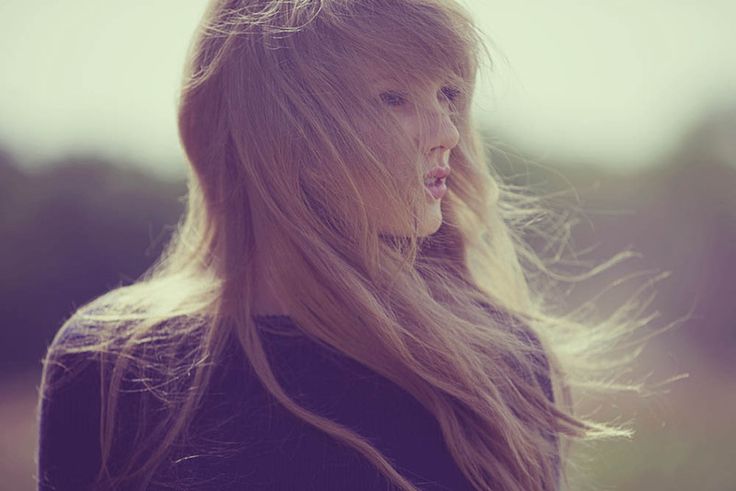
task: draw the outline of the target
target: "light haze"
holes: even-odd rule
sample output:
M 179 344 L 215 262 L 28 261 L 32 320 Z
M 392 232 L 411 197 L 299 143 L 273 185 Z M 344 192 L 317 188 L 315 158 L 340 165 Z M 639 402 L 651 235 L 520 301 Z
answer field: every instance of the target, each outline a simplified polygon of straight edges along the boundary
M 715 108 L 736 103 L 736 29 L 736 2 L 725 0 L 673 1 L 538 1 L 465 0 L 492 44 L 495 61 L 494 72 L 481 75 L 476 112 L 498 137 L 538 157 L 589 163 L 622 170 L 639 168 L 664 156 L 694 124 Z M 176 99 L 186 48 L 204 7 L 205 1 L 175 0 L 104 2 L 90 0 L 42 1 L 4 0 L 0 2 L 0 142 L 30 168 L 67 154 L 94 153 L 105 157 L 135 161 L 160 174 L 183 174 L 184 168 L 175 123 Z

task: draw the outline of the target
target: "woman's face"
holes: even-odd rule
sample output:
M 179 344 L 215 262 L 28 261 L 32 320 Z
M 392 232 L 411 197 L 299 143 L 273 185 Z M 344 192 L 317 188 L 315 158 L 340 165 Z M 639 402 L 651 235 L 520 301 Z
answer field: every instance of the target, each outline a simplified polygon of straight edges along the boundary
M 389 82 L 380 79 L 374 82 L 385 110 L 390 111 L 397 120 L 405 135 L 412 140 L 416 147 L 422 166 L 422 173 L 425 178 L 425 198 L 422 209 L 418 210 L 418 233 L 420 237 L 434 234 L 440 227 L 443 221 L 441 206 L 441 202 L 446 191 L 446 177 L 451 171 L 449 164 L 450 151 L 457 145 L 460 137 L 459 133 L 451 118 L 453 100 L 460 94 L 451 84 L 435 83 L 428 87 L 406 91 L 393 88 Z M 380 217 L 388 217 L 381 232 L 393 235 L 408 235 L 409 231 L 403 231 L 389 221 L 389 217 L 393 216 L 390 210 L 378 211 Z M 380 197 L 370 197 L 377 210 L 383 209 Z M 390 153 L 390 141 L 385 141 L 380 143 L 388 147 Z M 409 171 L 407 175 L 414 176 Z

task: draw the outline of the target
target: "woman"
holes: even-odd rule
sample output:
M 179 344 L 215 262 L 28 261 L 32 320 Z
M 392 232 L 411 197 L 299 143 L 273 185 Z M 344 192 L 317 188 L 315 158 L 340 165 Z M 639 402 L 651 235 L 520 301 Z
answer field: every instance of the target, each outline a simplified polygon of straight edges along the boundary
M 617 314 L 595 331 L 570 316 L 562 317 L 526 282 L 530 267 L 544 264 L 522 240 L 520 224 L 543 210 L 495 176 L 469 112 L 476 78 L 485 51 L 476 27 L 466 12 L 452 0 L 212 0 L 189 53 L 179 108 L 179 130 L 190 166 L 187 211 L 164 254 L 139 282 L 114 289 L 79 309 L 60 329 L 45 358 L 40 404 L 39 485 L 41 489 L 351 489 L 554 490 L 564 483 L 564 437 L 619 435 L 623 430 L 580 419 L 572 413 L 570 393 L 579 366 L 589 386 L 595 379 L 587 355 L 598 357 L 636 324 Z

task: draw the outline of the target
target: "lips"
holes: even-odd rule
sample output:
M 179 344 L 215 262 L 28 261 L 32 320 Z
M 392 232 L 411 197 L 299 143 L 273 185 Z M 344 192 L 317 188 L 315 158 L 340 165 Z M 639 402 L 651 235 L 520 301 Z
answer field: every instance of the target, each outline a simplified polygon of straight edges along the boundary
M 440 178 L 443 179 L 449 176 L 452 170 L 448 167 L 444 167 L 438 166 L 431 170 L 425 175 L 425 179 L 436 179 Z
M 425 175 L 425 179 L 424 182 L 425 188 L 434 199 L 438 200 L 442 198 L 445 194 L 447 192 L 446 179 L 450 174 L 451 170 L 449 167 L 443 167 L 437 166 Z

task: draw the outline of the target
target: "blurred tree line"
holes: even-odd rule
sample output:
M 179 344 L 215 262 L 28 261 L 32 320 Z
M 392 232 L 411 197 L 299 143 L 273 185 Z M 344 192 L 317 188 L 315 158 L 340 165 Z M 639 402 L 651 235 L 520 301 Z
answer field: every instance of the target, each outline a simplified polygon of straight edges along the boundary
M 85 156 L 71 157 L 48 163 L 38 172 L 25 171 L 9 152 L 0 150 L 0 315 L 4 323 L 0 333 L 0 378 L 38 368 L 46 348 L 61 323 L 80 305 L 116 285 L 132 283 L 158 255 L 184 210 L 185 181 L 160 179 L 137 166 Z M 645 264 L 632 265 L 636 269 L 653 268 L 673 271 L 672 279 L 660 284 L 658 305 L 668 308 L 697 303 L 698 325 L 677 331 L 676 338 L 713 362 L 715 368 L 732 370 L 736 349 L 736 317 L 733 281 L 736 269 L 736 116 L 727 112 L 702 123 L 663 164 L 635 174 L 609 174 L 585 164 L 559 166 L 547 161 L 543 166 L 530 165 L 524 156 L 497 147 L 492 153 L 492 164 L 512 182 L 544 193 L 573 187 L 580 196 L 579 206 L 588 222 L 573 229 L 572 244 L 597 243 L 599 257 L 608 257 L 629 246 L 643 255 Z M 573 204 L 569 199 L 560 206 Z
M 0 334 L 0 376 L 7 377 L 40 366 L 45 349 L 62 322 L 81 304 L 118 285 L 131 283 L 156 259 L 184 208 L 185 182 L 158 179 L 132 166 L 89 157 L 71 157 L 45 166 L 44 170 L 32 173 L 22 170 L 8 152 L 0 151 L 0 299 L 0 314 L 3 324 Z

